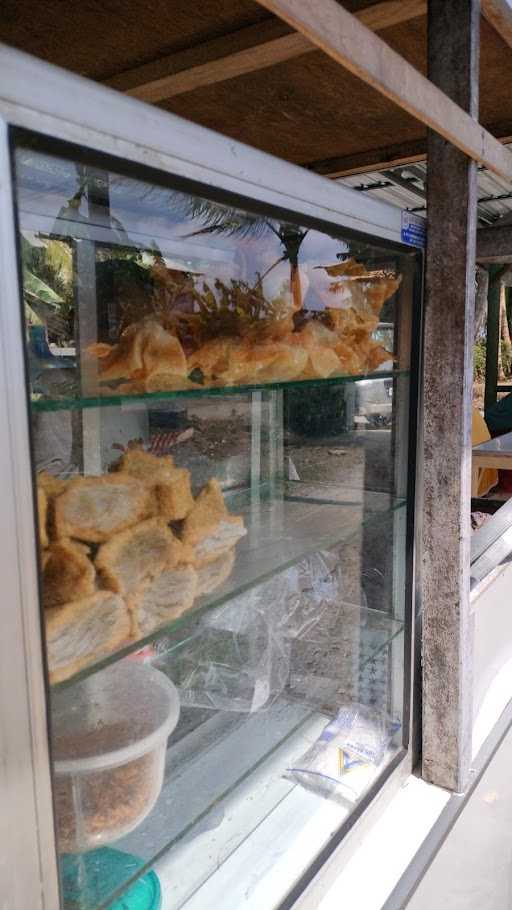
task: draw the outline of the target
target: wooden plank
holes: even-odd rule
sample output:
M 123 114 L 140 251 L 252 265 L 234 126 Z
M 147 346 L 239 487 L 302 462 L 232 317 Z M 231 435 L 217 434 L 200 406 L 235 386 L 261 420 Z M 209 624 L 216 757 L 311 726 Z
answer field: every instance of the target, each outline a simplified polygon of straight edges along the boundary
M 338 156 L 320 161 L 316 161 L 303 165 L 308 169 L 320 174 L 333 178 L 381 170 L 400 165 L 405 165 L 420 162 L 426 160 L 426 139 L 421 139 L 416 141 L 400 143 L 368 150 L 350 155 Z
M 271 21 L 247 27 L 227 36 L 209 41 L 197 47 L 162 58 L 157 61 L 127 71 L 107 80 L 106 84 L 147 102 L 154 103 L 209 85 L 237 77 L 281 63 L 317 49 L 305 36 L 297 32 L 291 32 L 279 21 Z M 355 14 L 368 29 L 382 30 L 426 14 L 426 0 L 385 0 Z
M 306 163 L 302 166 L 317 173 L 333 178 L 352 175 L 372 171 L 381 171 L 391 167 L 410 164 L 425 161 L 427 156 L 427 138 L 365 150 L 354 154 L 342 156 L 336 156 L 328 159 Z M 512 123 L 507 121 L 498 123 L 484 124 L 484 128 L 504 145 L 512 144 Z
M 486 19 L 495 29 L 507 44 L 512 48 L 512 3 L 508 0 L 481 0 L 482 4 L 482 12 Z
M 406 61 L 381 39 L 333 0 L 318 0 L 313 4 L 308 0 L 257 0 L 266 8 L 300 31 L 333 59 L 436 132 L 477 162 L 506 179 L 512 179 L 512 154 L 456 103 Z
M 424 779 L 451 790 L 462 791 L 468 778 L 472 752 L 472 698 L 473 637 L 470 604 L 470 537 L 472 382 L 472 354 L 474 331 L 475 264 L 477 201 L 477 171 L 475 163 L 431 129 L 428 134 L 429 177 L 427 191 L 428 224 L 425 283 L 423 389 L 423 487 L 421 575 L 419 581 L 423 623 L 423 735 L 422 766 Z M 428 61 L 430 78 L 473 118 L 478 114 L 480 0 L 430 0 L 428 22 Z
M 492 227 L 480 228 L 477 233 L 477 260 L 481 263 L 489 264 L 492 263 L 508 263 L 512 262 L 512 225 L 502 227 L 497 225 Z

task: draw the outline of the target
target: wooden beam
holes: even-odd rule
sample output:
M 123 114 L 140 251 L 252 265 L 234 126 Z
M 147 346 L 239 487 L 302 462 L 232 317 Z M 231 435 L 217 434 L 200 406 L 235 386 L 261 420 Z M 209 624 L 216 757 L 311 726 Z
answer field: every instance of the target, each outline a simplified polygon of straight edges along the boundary
M 465 788 L 472 755 L 472 693 L 473 642 L 470 603 L 470 546 L 472 358 L 474 336 L 475 262 L 477 204 L 477 171 L 475 162 L 441 137 L 438 132 L 430 129 L 428 134 L 427 241 L 425 268 L 423 387 L 423 472 L 422 547 L 419 584 L 423 622 L 423 778 L 439 786 L 459 792 Z M 433 83 L 448 94 L 469 118 L 478 116 L 480 0 L 429 0 L 428 31 L 428 72 Z
M 367 151 L 312 162 L 304 165 L 307 169 L 319 174 L 333 178 L 353 175 L 370 171 L 378 171 L 397 166 L 426 161 L 426 138 L 420 140 L 366 150 Z
M 481 264 L 502 263 L 512 263 L 512 225 L 506 226 L 501 226 L 497 225 L 492 227 L 480 228 L 477 233 L 477 259 Z
M 456 103 L 334 0 L 318 0 L 313 4 L 308 0 L 257 0 L 265 7 L 302 33 L 336 61 L 454 145 L 474 160 L 505 179 L 512 180 L 512 154 Z
M 482 4 L 482 13 L 487 20 L 494 28 L 505 42 L 512 48 L 512 3 L 508 0 L 481 0 Z
M 124 72 L 106 81 L 106 85 L 123 91 L 146 102 L 157 103 L 187 92 L 279 64 L 304 54 L 316 51 L 317 47 L 299 32 L 291 32 L 279 21 L 269 20 L 178 53 L 161 58 L 154 62 Z M 426 0 L 385 0 L 355 14 L 366 27 L 376 32 L 426 14 Z
M 373 171 L 381 171 L 391 167 L 416 163 L 425 161 L 427 156 L 427 138 L 406 142 L 371 149 L 356 153 L 302 164 L 308 169 L 320 174 L 334 178 Z M 484 125 L 484 128 L 504 145 L 512 144 L 512 122 L 506 121 Z

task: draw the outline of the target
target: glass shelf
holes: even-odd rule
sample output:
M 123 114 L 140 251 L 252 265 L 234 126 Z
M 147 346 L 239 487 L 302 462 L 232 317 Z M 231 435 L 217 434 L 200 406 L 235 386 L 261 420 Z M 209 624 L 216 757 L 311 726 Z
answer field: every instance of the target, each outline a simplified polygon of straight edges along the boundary
M 95 397 L 86 397 L 70 396 L 69 386 L 63 392 L 63 397 L 45 398 L 32 398 L 31 403 L 32 411 L 43 412 L 63 410 L 80 410 L 141 402 L 151 403 L 157 401 L 184 398 L 198 398 L 248 393 L 258 391 L 281 390 L 305 390 L 319 385 L 333 387 L 357 383 L 363 381 L 392 379 L 409 375 L 409 370 L 392 370 L 333 377 L 322 379 L 300 380 L 241 385 L 231 387 L 227 386 L 196 388 L 184 390 L 154 392 L 141 394 L 120 395 L 112 394 Z
M 313 701 L 303 698 L 298 702 L 292 689 L 300 668 L 292 668 L 288 684 L 278 698 L 264 711 L 243 714 L 225 711 L 205 711 L 199 708 L 182 708 L 182 722 L 169 741 L 164 784 L 155 808 L 134 832 L 115 844 L 116 848 L 140 860 L 141 864 L 118 880 L 116 889 L 107 892 L 106 883 L 95 874 L 94 852 L 83 862 L 82 901 L 79 910 L 105 910 L 145 872 L 157 863 L 157 873 L 164 883 L 168 902 L 177 910 L 239 850 L 264 825 L 271 845 L 280 831 L 285 813 L 290 832 L 295 829 L 293 819 L 301 816 L 306 802 L 309 811 L 319 808 L 315 798 L 282 776 L 319 736 L 330 716 Z M 345 698 L 353 700 L 361 676 L 372 673 L 379 660 L 387 665 L 385 656 L 392 644 L 402 636 L 403 624 L 378 611 L 361 609 L 339 625 L 336 642 L 344 652 L 338 668 L 348 659 L 352 688 L 346 688 Z M 173 648 L 155 663 L 160 670 L 171 675 L 177 653 Z M 332 834 L 332 815 L 329 811 L 315 847 L 321 848 Z M 341 822 L 348 807 L 337 804 Z M 368 785 L 379 769 L 369 769 Z M 67 903 L 64 910 L 75 910 L 75 906 Z M 319 663 L 321 674 L 325 678 L 325 666 Z M 308 638 L 299 642 L 307 646 Z M 328 800 L 325 805 L 336 806 Z
M 244 516 L 247 534 L 238 544 L 234 569 L 228 580 L 211 595 L 198 599 L 193 608 L 181 617 L 89 666 L 68 679 L 55 685 L 54 688 L 66 687 L 152 642 L 170 635 L 178 642 L 192 634 L 195 624 L 205 612 L 226 603 L 231 599 L 282 572 L 308 555 L 345 544 L 352 539 L 365 527 L 371 526 L 378 532 L 382 524 L 382 535 L 389 537 L 389 514 L 405 507 L 405 500 L 387 493 L 371 492 L 346 487 L 338 483 L 306 483 L 299 481 L 288 481 L 279 485 L 227 492 L 225 497 L 230 513 Z

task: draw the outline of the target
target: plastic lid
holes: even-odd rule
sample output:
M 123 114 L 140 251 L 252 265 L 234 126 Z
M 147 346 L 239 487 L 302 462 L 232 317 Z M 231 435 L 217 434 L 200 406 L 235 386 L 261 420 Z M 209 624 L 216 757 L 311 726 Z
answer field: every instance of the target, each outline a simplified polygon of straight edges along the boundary
M 84 896 L 83 889 L 90 893 L 95 904 L 101 904 L 140 868 L 145 864 L 141 860 L 126 853 L 110 848 L 101 848 L 79 857 L 66 855 L 62 857 L 62 879 L 64 906 L 80 905 Z M 142 876 L 117 900 L 109 906 L 108 910 L 161 910 L 162 900 L 160 884 L 156 872 L 150 871 Z
M 52 697 L 52 733 L 54 765 L 57 774 L 75 774 L 118 766 L 133 760 L 153 750 L 165 741 L 176 725 L 179 717 L 179 699 L 175 686 L 163 673 L 147 665 L 125 661 L 105 669 L 71 687 L 55 692 Z

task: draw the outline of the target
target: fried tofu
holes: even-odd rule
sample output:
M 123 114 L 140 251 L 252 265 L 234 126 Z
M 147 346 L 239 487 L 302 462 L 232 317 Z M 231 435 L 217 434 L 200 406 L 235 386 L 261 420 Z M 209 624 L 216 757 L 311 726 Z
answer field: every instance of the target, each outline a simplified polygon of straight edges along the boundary
M 206 595 L 210 594 L 228 579 L 232 571 L 235 560 L 235 553 L 233 548 L 222 554 L 214 560 L 197 569 L 197 596 Z
M 211 479 L 198 496 L 191 511 L 184 522 L 182 534 L 183 542 L 193 547 L 196 564 L 199 567 L 213 561 L 236 545 L 237 541 L 246 534 L 243 519 L 238 516 L 230 515 L 227 510 L 219 482 L 215 479 Z
M 105 657 L 122 645 L 129 639 L 131 627 L 131 619 L 125 603 L 121 597 L 108 591 L 99 591 L 89 597 L 74 600 L 62 606 L 57 606 L 45 611 L 45 616 L 47 651 L 50 676 L 50 682 L 55 683 L 65 680 L 87 666 Z
M 118 469 L 120 473 L 128 474 L 145 483 L 155 483 L 167 480 L 176 469 L 172 456 L 157 456 L 150 453 L 139 447 L 130 449 L 124 454 L 120 460 Z
M 176 468 L 173 474 L 163 483 L 158 483 L 155 488 L 156 499 L 159 515 L 169 521 L 177 521 L 186 518 L 194 506 L 194 500 L 192 494 L 190 472 L 184 468 Z
M 129 603 L 133 619 L 132 633 L 138 637 L 143 637 L 150 634 L 155 630 L 179 617 L 192 608 L 197 591 L 197 572 L 191 565 L 179 565 L 174 567 L 166 567 L 154 578 L 148 580 Z
M 55 529 L 58 538 L 70 537 L 89 542 L 101 543 L 118 533 L 153 515 L 155 511 L 155 503 L 150 490 L 131 476 L 119 472 L 107 475 L 95 477 L 77 478 L 71 481 L 64 492 L 55 501 Z
M 93 564 L 88 555 L 89 549 L 84 545 L 68 539 L 63 539 L 51 544 L 43 554 L 42 563 L 42 596 L 44 608 L 50 608 L 94 594 L 96 573 Z
M 123 456 L 120 462 L 120 470 L 138 479 L 145 484 L 150 484 L 154 489 L 157 513 L 168 521 L 176 521 L 184 519 L 193 507 L 194 503 L 192 494 L 190 473 L 187 469 L 175 467 L 174 462 L 171 456 L 162 456 L 158 457 L 141 449 L 132 449 Z
M 172 567 L 183 561 L 183 547 L 162 518 L 153 518 L 117 534 L 99 548 L 95 563 L 104 585 L 111 590 L 128 597 L 135 594 L 144 582 L 154 577 L 167 566 Z

